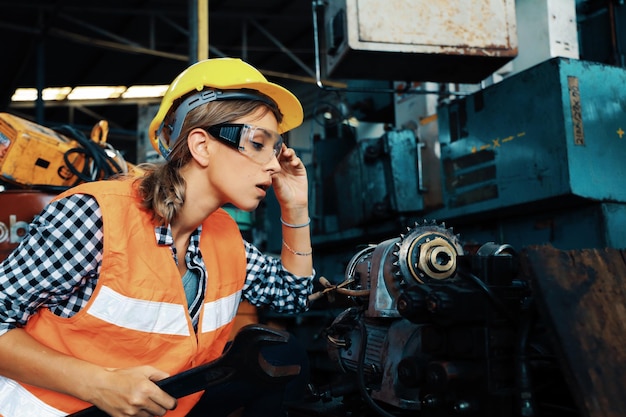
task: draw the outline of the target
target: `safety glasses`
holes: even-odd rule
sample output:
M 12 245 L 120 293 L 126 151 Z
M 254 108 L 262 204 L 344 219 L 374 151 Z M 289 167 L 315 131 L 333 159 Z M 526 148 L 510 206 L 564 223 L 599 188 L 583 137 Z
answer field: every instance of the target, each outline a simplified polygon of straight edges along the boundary
M 222 123 L 213 126 L 202 128 L 215 138 L 237 150 L 259 164 L 264 165 L 270 162 L 272 158 L 277 157 L 280 153 L 282 148 L 283 140 L 282 136 L 276 132 L 257 126 L 245 124 Z

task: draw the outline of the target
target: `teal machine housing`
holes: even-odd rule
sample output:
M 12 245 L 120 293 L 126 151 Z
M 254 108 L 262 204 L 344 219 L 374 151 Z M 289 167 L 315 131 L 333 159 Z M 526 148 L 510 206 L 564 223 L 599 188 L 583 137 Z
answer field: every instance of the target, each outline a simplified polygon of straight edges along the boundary
M 424 146 L 433 146 L 422 142 L 413 130 L 391 130 L 377 138 L 357 138 L 351 142 L 342 138 L 328 139 L 315 144 L 314 152 L 318 161 L 308 168 L 311 187 L 310 209 L 316 269 L 344 274 L 345 262 L 358 246 L 396 236 L 415 223 L 436 222 L 454 230 L 464 242 L 505 242 L 518 249 L 531 245 L 550 244 L 559 249 L 604 248 L 626 248 L 626 69 L 593 62 L 563 58 L 553 58 L 471 94 L 442 103 L 437 110 L 437 142 L 440 152 L 438 158 L 422 159 Z M 268 207 L 268 249 L 279 252 L 281 248 L 278 214 L 279 208 L 269 200 Z M 440 172 L 434 184 L 432 176 L 425 179 L 423 172 Z
M 464 97 L 452 99 L 439 105 L 437 112 L 437 143 L 441 151 L 438 159 L 421 160 L 423 145 L 413 130 L 391 130 L 378 138 L 360 138 L 338 158 L 338 145 L 319 146 L 315 152 L 322 161 L 337 161 L 332 166 L 320 164 L 324 172 L 310 174 L 314 187 L 323 187 L 325 199 L 333 196 L 333 204 L 312 199 L 313 242 L 318 248 L 319 262 L 325 262 L 325 249 L 331 258 L 345 249 L 347 254 L 354 249 L 353 243 L 379 240 L 396 234 L 416 222 L 431 221 L 444 222 L 468 242 L 506 242 L 518 248 L 535 244 L 550 244 L 561 249 L 614 247 L 626 249 L 626 69 L 593 62 L 563 58 L 553 58 Z M 432 178 L 424 181 L 423 172 L 441 172 L 434 188 Z M 433 200 L 435 187 L 438 196 Z
M 438 118 L 442 176 L 443 207 L 428 214 L 432 218 L 456 220 L 466 235 L 479 240 L 505 241 L 518 246 L 541 243 L 550 243 L 562 249 L 594 247 L 626 248 L 626 73 L 623 68 L 577 60 L 554 58 L 467 97 L 439 107 Z
M 364 353 L 356 354 L 357 344 L 344 343 L 334 354 L 356 369 L 354 358 L 384 357 L 384 375 L 396 375 L 389 371 L 410 357 L 407 374 L 420 367 L 428 367 L 420 356 L 435 345 L 445 346 L 446 353 L 454 352 L 459 364 L 469 364 L 475 347 L 480 358 L 499 358 L 484 367 L 486 373 L 498 369 L 514 375 L 520 368 L 506 369 L 512 361 L 509 355 L 522 344 L 508 345 L 517 338 L 528 339 L 515 323 L 514 334 L 502 331 L 527 313 L 516 311 L 510 324 L 497 315 L 478 319 L 468 312 L 486 311 L 488 303 L 482 294 L 475 298 L 473 284 L 450 291 L 454 284 L 416 285 L 407 271 L 422 268 L 423 256 L 415 256 L 414 245 L 423 245 L 425 252 L 436 247 L 427 245 L 444 235 L 452 248 L 458 235 L 464 248 L 473 244 L 479 253 L 487 242 L 495 242 L 494 248 L 522 250 L 525 246 L 550 244 L 559 249 L 626 248 L 626 69 L 577 60 L 554 58 L 467 96 L 440 104 L 437 114 L 437 159 L 424 160 L 420 138 L 412 130 L 390 130 L 378 138 L 359 138 L 351 145 L 340 137 L 316 144 L 314 164 L 309 174 L 314 192 L 310 203 L 315 271 L 337 285 L 349 276 L 357 279 L 354 288 L 372 288 L 361 323 L 356 325 L 356 315 L 344 314 L 345 321 L 332 321 L 356 336 L 352 340 L 371 341 L 360 346 Z M 420 378 L 408 389 L 391 377 L 379 392 L 381 400 L 390 399 L 408 407 L 413 390 L 423 383 Z M 524 301 L 509 299 L 516 283 L 503 281 L 510 271 L 506 268 L 485 275 L 508 303 L 527 304 L 527 293 L 523 292 Z M 299 315 L 296 328 L 325 322 L 334 307 L 321 298 L 306 315 L 315 319 L 307 322 Z M 458 384 L 475 385 L 480 392 L 508 390 L 502 378 L 488 378 L 484 384 L 473 377 Z M 411 326 L 431 330 L 441 323 L 430 323 L 428 310 L 442 308 L 445 319 L 433 339 L 428 340 L 428 331 L 403 332 Z M 540 294 L 546 299 L 575 304 L 580 300 L 581 292 L 576 288 L 571 295 Z M 274 234 L 275 247 L 280 249 L 280 225 L 276 214 L 267 217 L 276 223 L 269 231 Z M 402 302 L 413 309 L 413 317 L 401 312 L 391 294 L 402 293 Z M 440 174 L 431 181 L 421 176 L 434 170 Z M 448 415 L 424 407 L 426 415 Z M 427 259 L 448 265 L 446 257 Z M 428 346 L 424 351 L 410 351 L 415 346 Z M 490 407 L 507 404 L 486 400 Z M 420 224 L 426 232 L 415 239 Z M 337 340 L 351 340 L 343 332 Z M 397 386 L 405 390 L 394 397 Z M 496 265 L 484 263 L 486 270 Z M 478 322 L 477 329 L 465 333 Z M 317 349 L 326 351 L 327 343 Z M 313 340 L 308 347 L 315 351 Z M 432 204 L 436 193 L 439 201 Z

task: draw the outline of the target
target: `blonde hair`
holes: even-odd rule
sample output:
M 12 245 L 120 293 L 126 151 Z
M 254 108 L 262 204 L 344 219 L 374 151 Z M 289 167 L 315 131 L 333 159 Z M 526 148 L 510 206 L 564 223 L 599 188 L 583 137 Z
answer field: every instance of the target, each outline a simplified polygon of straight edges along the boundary
M 198 127 L 208 127 L 216 124 L 231 122 L 254 112 L 258 109 L 265 109 L 263 115 L 271 111 L 280 123 L 283 117 L 277 106 L 271 106 L 261 101 L 245 100 L 212 101 L 189 112 L 185 119 L 179 136 L 172 147 L 168 160 L 161 164 L 142 164 L 138 166 L 146 172 L 141 178 L 137 179 L 137 186 L 142 199 L 142 206 L 152 213 L 152 218 L 160 225 L 167 225 L 175 219 L 185 200 L 185 194 L 186 184 L 179 170 L 188 163 L 192 157 L 186 139 L 190 131 Z

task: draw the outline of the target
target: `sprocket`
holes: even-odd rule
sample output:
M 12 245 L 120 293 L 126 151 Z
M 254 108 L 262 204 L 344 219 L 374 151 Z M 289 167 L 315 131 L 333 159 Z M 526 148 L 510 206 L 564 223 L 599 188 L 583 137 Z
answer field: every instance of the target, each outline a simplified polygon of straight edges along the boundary
M 457 262 L 457 256 L 464 254 L 459 235 L 455 235 L 452 229 L 445 228 L 445 223 L 438 224 L 435 220 L 430 221 L 425 220 L 421 225 L 417 221 L 412 228 L 408 228 L 408 232 L 400 237 L 396 243 L 392 256 L 396 258 L 392 263 L 394 267 L 393 274 L 399 281 L 402 286 L 412 285 L 416 282 L 410 282 L 411 278 L 421 284 L 436 281 L 451 279 L 455 277 Z

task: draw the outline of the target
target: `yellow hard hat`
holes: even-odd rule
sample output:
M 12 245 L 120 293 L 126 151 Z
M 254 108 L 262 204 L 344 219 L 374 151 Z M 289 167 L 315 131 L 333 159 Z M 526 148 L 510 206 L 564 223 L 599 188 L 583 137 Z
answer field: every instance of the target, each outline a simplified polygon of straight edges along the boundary
M 300 125 L 303 120 L 303 110 L 300 102 L 295 95 L 283 87 L 270 82 L 254 67 L 238 58 L 214 58 L 197 62 L 186 69 L 175 78 L 164 95 L 157 113 L 149 127 L 149 137 L 154 148 L 166 158 L 169 153 L 172 143 L 163 139 L 162 132 L 166 116 L 172 111 L 176 111 L 175 126 L 170 127 L 174 133 L 170 137 L 175 141 L 188 111 L 200 105 L 214 100 L 237 99 L 247 99 L 265 101 L 268 97 L 276 104 L 283 115 L 283 119 L 278 128 L 281 134 Z M 198 93 L 188 98 L 175 109 L 173 108 L 175 101 L 195 91 Z

